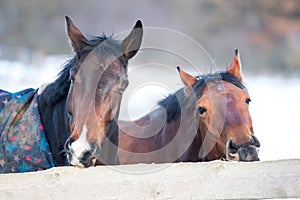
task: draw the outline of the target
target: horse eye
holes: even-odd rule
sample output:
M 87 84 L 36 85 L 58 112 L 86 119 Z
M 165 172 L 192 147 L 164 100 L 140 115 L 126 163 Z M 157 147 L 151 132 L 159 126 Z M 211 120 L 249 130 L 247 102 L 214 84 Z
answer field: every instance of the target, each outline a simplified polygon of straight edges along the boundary
M 250 98 L 247 98 L 245 102 L 248 104 L 252 101 L 251 100 Z
M 198 111 L 200 114 L 201 115 L 205 113 L 207 111 L 206 108 L 202 107 L 198 107 Z

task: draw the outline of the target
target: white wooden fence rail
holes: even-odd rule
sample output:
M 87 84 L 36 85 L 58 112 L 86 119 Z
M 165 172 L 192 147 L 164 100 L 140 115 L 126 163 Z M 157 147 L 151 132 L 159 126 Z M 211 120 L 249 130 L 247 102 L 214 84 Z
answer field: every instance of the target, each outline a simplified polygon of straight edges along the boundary
M 293 160 L 287 160 L 269 161 L 246 163 L 215 161 L 204 163 L 151 164 L 149 165 L 144 164 L 121 166 L 103 166 L 85 169 L 81 169 L 73 167 L 60 167 L 38 172 L 18 174 L 4 174 L 0 175 L 0 199 L 44 199 L 107 199 L 111 200 L 118 199 L 226 199 L 249 199 L 282 198 L 300 198 L 300 160 L 295 159 Z

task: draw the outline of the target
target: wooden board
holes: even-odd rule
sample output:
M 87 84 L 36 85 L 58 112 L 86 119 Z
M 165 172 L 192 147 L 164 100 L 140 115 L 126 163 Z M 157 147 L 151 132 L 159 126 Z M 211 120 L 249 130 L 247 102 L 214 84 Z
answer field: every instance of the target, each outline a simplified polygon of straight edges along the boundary
M 38 172 L 19 174 L 4 174 L 0 175 L 0 199 L 108 199 L 198 199 L 202 198 L 209 199 L 248 199 L 271 198 L 293 198 L 300 197 L 300 160 L 297 159 L 293 160 L 285 160 L 244 163 L 216 161 L 204 163 L 151 164 L 150 165 L 144 164 L 120 166 L 102 166 L 85 169 L 81 169 L 73 167 L 60 167 Z

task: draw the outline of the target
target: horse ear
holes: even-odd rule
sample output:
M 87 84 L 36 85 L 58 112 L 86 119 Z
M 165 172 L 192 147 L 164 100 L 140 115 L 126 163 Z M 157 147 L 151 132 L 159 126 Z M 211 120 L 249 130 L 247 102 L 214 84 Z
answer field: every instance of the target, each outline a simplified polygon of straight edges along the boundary
M 122 42 L 121 47 L 122 52 L 127 59 L 129 59 L 133 57 L 138 51 L 141 45 L 143 34 L 143 26 L 141 21 L 139 19 L 130 33 Z
M 231 74 L 235 76 L 236 76 L 241 82 L 243 78 L 241 70 L 241 65 L 238 49 L 237 50 L 236 48 L 234 57 L 231 63 L 227 69 L 226 72 Z
M 197 82 L 197 79 L 191 75 L 187 73 L 181 69 L 179 68 L 181 67 L 177 66 L 177 69 L 179 73 L 181 79 L 185 86 L 185 90 L 187 94 L 188 94 L 190 90 L 193 87 L 191 86 Z
M 71 44 L 75 53 L 79 53 L 81 49 L 83 49 L 86 45 L 87 47 L 87 41 L 88 41 L 84 35 L 82 33 L 73 23 L 71 19 L 67 16 L 65 16 L 66 21 L 67 29 L 68 36 L 71 42 Z

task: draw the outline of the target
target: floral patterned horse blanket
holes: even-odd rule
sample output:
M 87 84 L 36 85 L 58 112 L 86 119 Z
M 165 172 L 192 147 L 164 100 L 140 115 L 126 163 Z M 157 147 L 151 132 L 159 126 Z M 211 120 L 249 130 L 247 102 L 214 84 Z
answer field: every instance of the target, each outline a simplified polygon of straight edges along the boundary
M 27 89 L 16 93 L 11 93 L 1 90 L 0 91 L 0 173 L 26 172 L 47 169 L 55 166 L 50 149 L 39 114 L 37 100 L 37 91 L 33 89 Z

